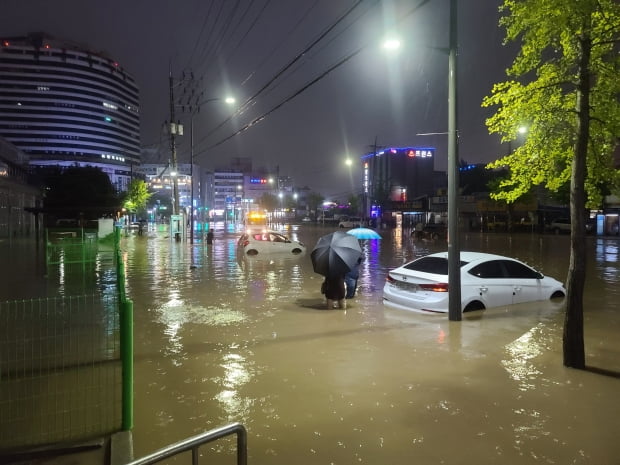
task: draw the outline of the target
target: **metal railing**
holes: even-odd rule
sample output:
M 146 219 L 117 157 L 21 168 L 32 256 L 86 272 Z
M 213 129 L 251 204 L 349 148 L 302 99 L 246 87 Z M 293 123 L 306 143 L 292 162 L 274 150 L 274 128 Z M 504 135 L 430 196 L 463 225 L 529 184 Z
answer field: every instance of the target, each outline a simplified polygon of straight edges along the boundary
M 192 465 L 198 465 L 198 455 L 199 447 L 205 444 L 233 434 L 237 434 L 237 465 L 247 465 L 247 432 L 244 426 L 239 423 L 233 423 L 186 439 L 161 449 L 147 456 L 131 462 L 126 465 L 151 465 L 184 452 L 192 451 Z

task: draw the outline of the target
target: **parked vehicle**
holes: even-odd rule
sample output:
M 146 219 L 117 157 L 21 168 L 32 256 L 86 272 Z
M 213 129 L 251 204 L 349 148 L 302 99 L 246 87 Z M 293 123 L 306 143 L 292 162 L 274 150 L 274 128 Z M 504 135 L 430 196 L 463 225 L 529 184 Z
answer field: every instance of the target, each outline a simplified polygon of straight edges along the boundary
M 362 221 L 360 217 L 344 217 L 342 218 L 341 218 L 338 224 L 339 229 L 340 228 L 352 228 L 361 227 L 362 223 Z
M 461 261 L 461 307 L 464 312 L 514 304 L 563 297 L 567 294 L 562 283 L 551 277 L 547 277 L 522 262 L 505 256 L 483 253 L 462 251 L 460 255 Z M 383 291 L 383 301 L 385 305 L 410 311 L 448 313 L 448 298 L 449 292 L 447 251 L 425 256 L 389 271 Z
M 569 218 L 559 218 L 552 221 L 549 226 L 549 230 L 556 234 L 565 233 L 570 233 L 571 227 L 571 222 Z
M 447 239 L 447 227 L 442 223 L 429 223 L 424 226 L 422 233 L 422 237 L 430 239 Z
M 286 236 L 276 231 L 270 230 L 250 230 L 240 236 L 237 243 L 238 251 L 243 254 L 251 255 L 275 253 L 285 253 L 300 254 L 306 251 L 305 245 L 298 241 L 293 241 Z
M 559 218 L 552 221 L 548 226 L 548 230 L 556 234 L 560 234 L 562 233 L 566 234 L 570 234 L 571 230 L 571 222 L 570 218 Z M 596 225 L 594 220 L 586 219 L 585 224 L 586 233 L 591 233 L 595 231 Z

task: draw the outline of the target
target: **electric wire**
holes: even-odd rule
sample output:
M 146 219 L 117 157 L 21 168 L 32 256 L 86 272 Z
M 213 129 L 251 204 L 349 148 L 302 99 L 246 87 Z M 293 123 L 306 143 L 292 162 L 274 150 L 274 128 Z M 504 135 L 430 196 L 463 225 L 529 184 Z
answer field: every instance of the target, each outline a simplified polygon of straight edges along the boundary
M 206 28 L 207 23 L 210 16 L 211 10 L 213 7 L 215 0 L 211 0 L 209 7 L 205 16 L 204 17 L 203 23 L 198 36 L 196 40 L 193 48 L 187 63 L 184 69 L 191 69 L 191 63 L 198 47 L 201 38 Z
M 297 62 L 310 50 L 317 44 L 330 32 L 336 27 L 356 8 L 365 0 L 357 0 L 357 2 L 321 34 L 288 63 L 282 68 L 255 93 L 250 97 L 239 107 L 235 113 L 227 118 L 218 125 L 199 140 L 198 143 L 199 144 L 234 118 L 243 112 L 249 105 L 287 70 Z
M 198 156 L 221 145 L 231 139 L 240 134 L 264 119 L 278 109 L 295 98 L 337 68 L 341 66 L 357 55 L 363 50 L 368 47 L 367 43 L 332 66 L 291 95 L 262 115 L 253 119 L 252 121 L 230 135 L 226 137 L 202 150 L 195 152 L 195 156 Z M 324 33 L 301 53 L 294 58 L 285 68 L 281 70 L 265 85 L 253 96 L 246 100 L 244 104 L 245 108 L 261 92 L 272 82 L 276 80 L 279 76 L 302 56 L 323 37 L 327 34 Z M 395 22 L 395 26 L 402 22 L 431 0 L 422 0 L 405 14 L 401 16 L 399 20 Z M 231 116 L 230 116 L 200 139 L 197 145 L 201 144 L 204 140 L 241 112 L 238 110 Z M 362 0 L 360 0 L 342 16 L 327 30 L 330 31 L 338 24 L 356 7 L 360 4 Z

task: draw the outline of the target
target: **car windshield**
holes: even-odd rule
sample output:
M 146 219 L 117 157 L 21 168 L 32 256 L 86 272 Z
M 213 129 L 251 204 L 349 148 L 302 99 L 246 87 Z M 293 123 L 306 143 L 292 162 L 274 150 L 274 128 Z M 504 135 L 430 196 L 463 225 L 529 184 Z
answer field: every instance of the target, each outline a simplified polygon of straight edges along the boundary
M 404 265 L 404 268 L 409 270 L 442 275 L 448 275 L 448 259 L 441 257 L 435 257 L 427 256 L 429 257 L 424 257 Z M 468 262 L 460 261 L 460 268 Z

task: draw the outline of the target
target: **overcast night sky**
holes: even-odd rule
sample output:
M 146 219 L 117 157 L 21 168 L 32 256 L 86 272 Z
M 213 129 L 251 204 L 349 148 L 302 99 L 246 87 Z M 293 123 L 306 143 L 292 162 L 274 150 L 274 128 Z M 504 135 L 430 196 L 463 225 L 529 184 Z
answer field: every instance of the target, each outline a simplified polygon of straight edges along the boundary
M 252 157 L 254 168 L 280 169 L 280 174 L 292 176 L 298 186 L 306 185 L 324 195 L 345 198 L 351 193 L 349 170 L 344 163 L 347 155 L 355 160 L 370 151 L 375 139 L 382 146 L 436 146 L 435 169 L 446 170 L 447 135 L 420 136 L 416 134 L 446 132 L 448 60 L 442 49 L 448 46 L 448 0 L 433 0 L 416 9 L 421 0 L 363 0 L 356 8 L 357 0 L 130 0 L 109 0 L 103 3 L 87 0 L 1 0 L 0 36 L 21 36 L 31 32 L 44 32 L 106 53 L 136 78 L 140 90 L 142 147 L 160 148 L 161 159 L 143 162 L 165 162 L 169 157 L 169 144 L 163 123 L 169 119 L 169 69 L 175 79 L 175 98 L 194 86 L 208 99 L 234 95 L 238 105 L 256 96 L 238 115 L 221 101 L 206 102 L 194 119 L 196 163 L 209 170 L 226 163 L 232 157 Z M 505 69 L 512 61 L 515 50 L 502 46 L 504 31 L 498 27 L 498 2 L 491 0 L 463 0 L 459 2 L 458 115 L 460 158 L 472 163 L 488 162 L 507 152 L 495 136 L 489 136 L 484 121 L 492 113 L 480 106 L 483 96 L 490 94 L 493 83 L 505 80 Z M 175 119 L 180 119 L 187 127 L 179 151 L 179 162 L 189 162 L 189 115 L 177 107 Z M 397 36 L 403 45 L 397 54 L 388 54 L 380 48 L 381 40 L 387 36 Z M 354 191 L 361 191 L 361 169 L 353 167 Z M 265 113 L 266 117 L 231 138 L 237 131 Z M 296 61 L 294 61 L 332 26 L 331 30 Z M 195 80 L 180 82 L 184 72 Z M 326 73 L 343 59 L 343 64 Z

